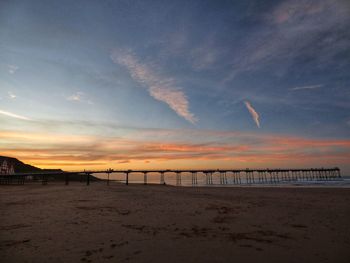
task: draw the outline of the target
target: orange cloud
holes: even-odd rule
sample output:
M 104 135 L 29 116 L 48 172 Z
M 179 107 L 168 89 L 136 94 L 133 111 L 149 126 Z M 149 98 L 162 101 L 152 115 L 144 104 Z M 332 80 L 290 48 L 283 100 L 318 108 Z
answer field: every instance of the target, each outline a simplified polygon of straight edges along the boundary
M 155 130 L 133 139 L 134 133 L 120 137 L 86 136 L 42 133 L 29 133 L 14 131 L 0 131 L 0 147 L 2 155 L 16 157 L 31 164 L 46 168 L 62 168 L 68 170 L 99 168 L 125 168 L 132 169 L 146 167 L 156 169 L 160 167 L 167 168 L 192 168 L 196 167 L 217 168 L 275 167 L 318 166 L 339 166 L 349 170 L 350 148 L 350 140 L 339 140 L 311 139 L 299 137 L 252 134 L 233 132 L 187 130 L 174 130 L 167 132 Z

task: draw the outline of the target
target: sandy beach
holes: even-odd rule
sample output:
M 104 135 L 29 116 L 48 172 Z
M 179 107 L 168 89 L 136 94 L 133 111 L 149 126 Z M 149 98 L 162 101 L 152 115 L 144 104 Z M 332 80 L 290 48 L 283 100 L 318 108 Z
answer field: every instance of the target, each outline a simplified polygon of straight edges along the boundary
M 78 183 L 72 183 L 66 186 L 61 183 L 51 183 L 45 186 L 39 184 L 16 186 L 0 186 L 0 262 L 7 262 L 350 262 L 350 189 L 326 188 L 259 188 L 241 187 L 219 188 L 193 188 L 153 185 L 122 185 L 114 184 L 107 186 L 102 182 L 95 182 L 88 186 Z

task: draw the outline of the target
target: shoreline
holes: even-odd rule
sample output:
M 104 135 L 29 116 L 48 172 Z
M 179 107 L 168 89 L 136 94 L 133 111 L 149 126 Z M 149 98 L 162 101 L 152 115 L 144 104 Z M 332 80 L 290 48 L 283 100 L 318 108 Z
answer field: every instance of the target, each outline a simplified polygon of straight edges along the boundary
M 347 179 L 328 181 L 303 181 L 291 183 L 292 182 L 278 183 L 253 183 L 249 184 L 245 183 L 237 184 L 210 184 L 212 185 L 202 184 L 192 185 L 188 183 L 180 185 L 169 183 L 165 183 L 163 184 L 155 182 L 149 182 L 145 185 L 142 181 L 130 182 L 127 186 L 123 180 L 109 180 L 110 184 L 111 185 L 123 185 L 127 187 L 131 185 L 135 185 L 150 186 L 154 185 L 163 186 L 167 186 L 191 188 L 206 188 L 210 189 L 215 188 L 276 188 L 350 188 L 350 178 L 345 178 Z M 108 187 L 108 179 L 100 179 L 97 181 L 91 181 L 91 185 L 86 187 L 93 187 L 95 183 L 104 184 Z M 65 181 L 54 180 L 56 181 L 48 181 L 43 187 L 47 185 L 65 185 Z M 24 185 L 42 185 L 41 181 L 26 181 Z M 82 186 L 86 185 L 86 181 L 77 181 L 71 180 L 69 184 L 74 183 L 81 184 Z M 18 184 L 15 183 L 11 184 L 0 184 L 0 187 L 5 186 L 18 186 Z

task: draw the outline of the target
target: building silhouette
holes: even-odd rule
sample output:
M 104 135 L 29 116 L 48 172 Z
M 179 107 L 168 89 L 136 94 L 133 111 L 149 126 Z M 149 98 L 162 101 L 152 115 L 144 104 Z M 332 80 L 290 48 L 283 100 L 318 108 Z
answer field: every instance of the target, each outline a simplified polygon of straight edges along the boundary
M 0 162 L 0 174 L 3 175 L 9 175 L 14 174 L 14 166 L 13 164 L 9 162 L 5 159 L 1 164 Z

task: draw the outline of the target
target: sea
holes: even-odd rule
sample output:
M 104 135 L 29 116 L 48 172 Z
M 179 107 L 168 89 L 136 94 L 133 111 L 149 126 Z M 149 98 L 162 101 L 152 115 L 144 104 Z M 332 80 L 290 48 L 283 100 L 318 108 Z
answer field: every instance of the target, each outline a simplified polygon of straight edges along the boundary
M 192 180 L 191 173 L 181 173 L 181 186 L 190 187 L 194 186 L 197 187 L 235 187 L 239 186 L 244 187 L 244 186 L 251 187 L 269 187 L 273 186 L 280 187 L 329 187 L 346 188 L 350 188 L 350 175 L 343 176 L 340 178 L 329 180 L 304 180 L 300 179 L 292 181 L 282 180 L 278 182 L 266 183 L 267 182 L 262 183 L 258 182 L 258 178 L 255 178 L 255 183 L 248 182 L 246 177 L 242 174 L 240 184 L 236 184 L 232 174 L 227 173 L 227 184 L 220 184 L 220 178 L 219 174 L 213 174 L 213 181 L 211 185 L 206 184 L 206 178 L 204 174 L 198 173 L 197 176 L 197 184 L 192 186 Z M 144 177 L 143 173 L 131 173 L 129 176 L 129 184 L 144 184 Z M 160 173 L 147 173 L 147 184 L 160 184 L 161 182 Z M 177 186 L 176 174 L 172 173 L 165 173 L 164 180 L 166 185 L 170 185 Z M 125 174 L 110 174 L 109 179 L 111 183 L 125 183 Z M 93 175 L 101 179 L 107 179 L 108 175 L 106 174 L 97 174 Z

